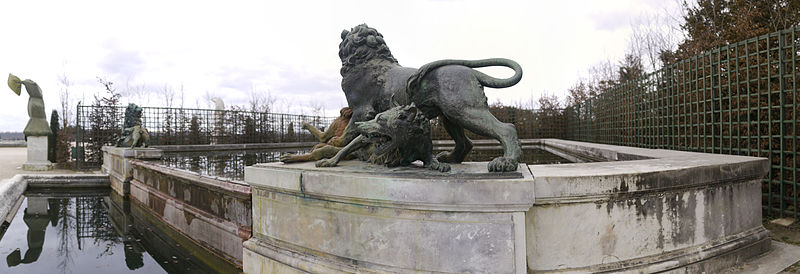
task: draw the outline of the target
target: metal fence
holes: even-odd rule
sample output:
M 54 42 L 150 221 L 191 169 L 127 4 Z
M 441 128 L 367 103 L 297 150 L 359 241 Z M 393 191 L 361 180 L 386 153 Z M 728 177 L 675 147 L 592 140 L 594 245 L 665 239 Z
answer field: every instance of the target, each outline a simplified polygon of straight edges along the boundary
M 183 145 L 300 142 L 315 141 L 315 137 L 301 127 L 304 122 L 324 130 L 336 117 L 327 117 L 270 113 L 224 110 L 148 107 L 143 107 L 142 124 L 149 131 L 151 145 Z M 76 125 L 76 147 L 72 153 L 78 169 L 97 168 L 102 164 L 102 146 L 115 144 L 120 135 L 124 118 L 125 106 L 112 106 L 82 105 L 77 106 Z M 521 109 L 510 107 L 493 107 L 489 110 L 501 121 L 516 124 L 520 138 L 561 138 L 565 135 L 564 121 L 561 110 L 544 111 Z M 437 119 L 432 121 L 432 138 L 437 139 L 451 139 Z M 467 135 L 473 139 L 483 139 L 487 138 L 467 131 Z
M 566 121 L 562 109 L 543 110 L 537 109 L 522 109 L 514 107 L 490 107 L 490 111 L 496 118 L 502 122 L 514 124 L 520 139 L 543 138 L 565 138 L 567 128 L 563 125 Z M 431 134 L 433 140 L 451 139 L 447 132 L 441 124 L 438 119 L 432 120 Z M 466 133 L 470 139 L 490 139 L 492 138 L 475 134 L 467 130 Z
M 765 157 L 771 160 L 770 174 L 763 182 L 763 210 L 769 216 L 798 216 L 798 175 L 800 160 L 797 156 L 800 101 L 798 86 L 800 79 L 800 28 L 793 28 L 764 35 L 715 49 L 669 66 L 633 81 L 626 82 L 579 105 L 567 108 L 564 112 L 567 139 L 621 145 L 712 153 Z
M 176 145 L 223 144 L 297 142 L 316 141 L 315 137 L 301 127 L 304 122 L 321 129 L 329 125 L 336 118 L 330 117 L 224 110 L 148 107 L 142 107 L 142 124 L 149 131 L 151 145 Z M 118 106 L 102 106 L 92 105 L 88 106 L 79 104 L 77 108 L 76 123 L 76 147 L 73 151 L 73 156 L 76 160 L 78 168 L 96 168 L 102 164 L 102 146 L 115 144 L 120 135 L 126 107 Z

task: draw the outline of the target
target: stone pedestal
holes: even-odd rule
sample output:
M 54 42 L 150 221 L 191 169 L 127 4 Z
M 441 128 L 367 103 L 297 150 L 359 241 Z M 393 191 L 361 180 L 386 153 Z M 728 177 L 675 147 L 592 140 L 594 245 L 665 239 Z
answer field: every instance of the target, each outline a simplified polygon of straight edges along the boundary
M 48 136 L 27 136 L 27 161 L 23 164 L 22 169 L 28 171 L 45 171 L 53 169 L 53 164 L 48 161 Z
M 130 180 L 133 178 L 131 160 L 138 159 L 159 159 L 162 155 L 161 149 L 147 148 L 131 148 L 125 147 L 103 146 L 103 162 L 102 171 L 109 175 L 112 189 L 120 195 L 127 197 L 130 192 Z
M 252 186 L 253 224 L 253 237 L 244 243 L 243 269 L 246 274 L 267 271 L 274 273 L 396 272 L 479 273 L 526 273 L 525 213 L 534 202 L 532 177 L 526 165 L 520 165 L 518 172 L 498 174 L 486 173 L 486 163 L 469 163 L 454 165 L 450 174 L 412 167 L 390 169 L 357 161 L 344 161 L 336 168 L 316 168 L 313 163 L 287 164 L 275 163 L 254 165 L 245 169 L 245 181 Z

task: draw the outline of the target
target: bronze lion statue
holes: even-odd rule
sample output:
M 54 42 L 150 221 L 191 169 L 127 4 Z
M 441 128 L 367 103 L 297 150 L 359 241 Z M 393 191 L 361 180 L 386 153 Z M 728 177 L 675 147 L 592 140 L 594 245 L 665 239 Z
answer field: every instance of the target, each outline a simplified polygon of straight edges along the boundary
M 354 113 L 342 140 L 348 143 L 360 135 L 353 123 L 371 120 L 376 114 L 391 109 L 393 100 L 400 105 L 409 105 L 413 102 L 425 118 L 430 119 L 439 117 L 448 133 L 456 143 L 452 151 L 439 153 L 436 158 L 442 163 L 461 163 L 472 148 L 472 142 L 465 134 L 464 129 L 499 140 L 504 150 L 503 156 L 495 158 L 488 164 L 488 170 L 493 172 L 516 171 L 522 152 L 514 124 L 500 122 L 490 113 L 483 87 L 503 88 L 512 86 L 519 82 L 522 76 L 521 67 L 514 61 L 500 58 L 479 60 L 442 60 L 429 63 L 418 69 L 401 66 L 392 55 L 381 34 L 375 29 L 363 24 L 341 33 L 342 41 L 339 46 L 339 56 L 342 62 L 341 74 L 343 78 L 341 84 L 349 106 Z M 489 66 L 504 66 L 513 69 L 515 74 L 507 79 L 494 78 L 474 69 Z
M 124 147 L 128 146 L 131 148 L 143 146 L 144 147 L 148 147 L 150 140 L 148 131 L 142 126 L 142 120 L 141 120 L 143 109 L 136 104 L 130 103 L 127 107 L 125 113 L 123 127 L 121 136 L 117 141 L 117 147 Z

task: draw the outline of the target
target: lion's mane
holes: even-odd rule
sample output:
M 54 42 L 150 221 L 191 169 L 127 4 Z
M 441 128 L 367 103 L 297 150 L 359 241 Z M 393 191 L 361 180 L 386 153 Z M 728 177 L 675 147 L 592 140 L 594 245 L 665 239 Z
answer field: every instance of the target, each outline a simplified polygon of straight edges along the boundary
M 343 77 L 357 66 L 377 61 L 374 65 L 384 65 L 387 63 L 394 64 L 398 63 L 391 53 L 381 34 L 375 29 L 370 27 L 365 24 L 361 24 L 353 28 L 349 31 L 343 31 L 341 35 L 342 41 L 339 46 L 339 56 L 342 61 L 342 67 L 340 72 Z

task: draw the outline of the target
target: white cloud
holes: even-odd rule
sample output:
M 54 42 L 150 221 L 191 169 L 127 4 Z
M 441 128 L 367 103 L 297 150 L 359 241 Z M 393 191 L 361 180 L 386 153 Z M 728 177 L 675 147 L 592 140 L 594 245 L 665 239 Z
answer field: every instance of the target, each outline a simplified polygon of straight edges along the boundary
M 340 31 L 365 22 L 382 33 L 394 55 L 402 65 L 417 67 L 431 61 L 448 58 L 471 59 L 502 57 L 517 60 L 523 67 L 525 75 L 519 85 L 501 90 L 486 89 L 489 100 L 510 103 L 525 100 L 544 91 L 561 95 L 589 66 L 607 58 L 619 59 L 626 49 L 631 19 L 645 12 L 657 12 L 666 8 L 653 3 L 624 0 L 612 1 L 370 1 L 146 1 L 129 2 L 87 1 L 12 1 L 4 4 L 7 11 L 0 19 L 0 25 L 7 26 L 4 42 L 0 44 L 0 78 L 10 73 L 37 81 L 43 89 L 47 110 L 58 106 L 59 76 L 66 73 L 74 84 L 70 88 L 73 97 L 88 103 L 94 93 L 102 90 L 95 77 L 104 77 L 116 83 L 118 90 L 138 88 L 157 91 L 167 85 L 175 89 L 184 86 L 186 107 L 194 107 L 208 93 L 223 97 L 228 105 L 245 103 L 250 89 L 269 92 L 285 105 L 280 110 L 296 111 L 313 104 L 322 104 L 331 116 L 346 102 L 340 88 L 338 49 Z M 27 120 L 25 98 L 19 98 L 5 88 L 0 89 L 0 131 L 22 130 Z M 157 94 L 126 99 L 144 105 L 161 104 Z M 503 69 L 486 69 L 491 75 L 508 76 L 510 72 Z

